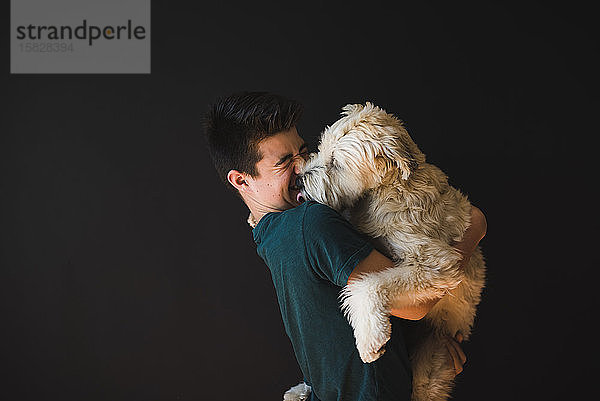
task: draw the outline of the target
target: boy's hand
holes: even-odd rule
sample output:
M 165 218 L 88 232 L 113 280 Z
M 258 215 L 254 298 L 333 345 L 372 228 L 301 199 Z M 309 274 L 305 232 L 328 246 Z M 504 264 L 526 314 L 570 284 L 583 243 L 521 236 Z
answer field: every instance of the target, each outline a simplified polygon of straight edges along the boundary
M 466 361 L 466 356 L 463 351 L 459 344 L 463 339 L 462 333 L 458 332 L 454 338 L 448 336 L 446 346 L 452 358 L 456 375 L 460 374 L 463 370 L 463 366 Z
M 471 225 L 466 231 L 461 241 L 453 244 L 454 248 L 458 250 L 463 255 L 463 259 L 460 263 L 460 268 L 464 268 L 467 264 L 471 255 L 480 241 L 485 236 L 487 229 L 487 221 L 481 210 L 474 206 L 472 206 L 471 213 Z

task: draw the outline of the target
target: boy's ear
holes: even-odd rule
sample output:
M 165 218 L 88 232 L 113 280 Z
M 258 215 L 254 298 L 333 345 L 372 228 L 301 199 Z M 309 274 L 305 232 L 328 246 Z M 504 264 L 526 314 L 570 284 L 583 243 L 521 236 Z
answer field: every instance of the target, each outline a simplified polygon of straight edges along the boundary
M 243 191 L 247 187 L 246 176 L 245 174 L 240 172 L 236 170 L 230 170 L 227 175 L 227 179 L 231 185 L 235 188 L 240 191 Z

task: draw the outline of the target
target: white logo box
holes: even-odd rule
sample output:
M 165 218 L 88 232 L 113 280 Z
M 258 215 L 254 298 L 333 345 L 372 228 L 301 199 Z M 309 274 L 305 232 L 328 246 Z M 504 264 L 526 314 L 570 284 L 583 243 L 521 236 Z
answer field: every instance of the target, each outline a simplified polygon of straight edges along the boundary
M 62 73 L 130 73 L 149 74 L 151 65 L 150 0 L 11 0 L 11 74 Z

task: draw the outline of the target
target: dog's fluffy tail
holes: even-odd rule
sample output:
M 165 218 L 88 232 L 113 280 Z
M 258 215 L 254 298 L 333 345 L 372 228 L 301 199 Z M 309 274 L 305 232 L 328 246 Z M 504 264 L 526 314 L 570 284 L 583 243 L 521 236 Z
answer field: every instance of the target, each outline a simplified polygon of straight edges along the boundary
M 283 397 L 283 401 L 303 401 L 308 400 L 311 392 L 311 387 L 302 382 L 286 391 Z

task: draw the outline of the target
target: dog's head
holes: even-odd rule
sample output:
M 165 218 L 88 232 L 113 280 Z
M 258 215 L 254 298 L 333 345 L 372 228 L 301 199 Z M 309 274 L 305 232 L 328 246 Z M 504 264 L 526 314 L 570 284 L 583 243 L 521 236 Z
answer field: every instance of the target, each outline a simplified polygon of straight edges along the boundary
M 425 156 L 413 141 L 399 119 L 367 101 L 364 106 L 360 104 L 350 104 L 343 107 L 342 117 L 322 133 L 317 153 L 313 154 L 304 166 L 297 182 L 303 187 L 302 193 L 306 199 L 311 199 L 328 205 L 338 211 L 351 205 L 368 190 L 385 183 L 406 181 L 419 164 L 425 162 Z

